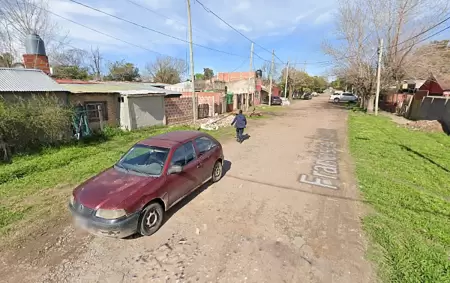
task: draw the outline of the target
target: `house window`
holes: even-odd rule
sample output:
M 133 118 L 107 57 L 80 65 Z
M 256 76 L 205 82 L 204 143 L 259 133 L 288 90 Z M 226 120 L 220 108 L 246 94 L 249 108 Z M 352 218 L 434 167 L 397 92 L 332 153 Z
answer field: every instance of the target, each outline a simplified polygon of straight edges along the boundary
M 100 121 L 98 107 L 100 106 L 104 122 L 108 120 L 108 116 L 107 105 L 106 101 L 101 101 L 103 102 L 85 102 L 85 107 L 86 109 L 89 122 L 96 122 Z

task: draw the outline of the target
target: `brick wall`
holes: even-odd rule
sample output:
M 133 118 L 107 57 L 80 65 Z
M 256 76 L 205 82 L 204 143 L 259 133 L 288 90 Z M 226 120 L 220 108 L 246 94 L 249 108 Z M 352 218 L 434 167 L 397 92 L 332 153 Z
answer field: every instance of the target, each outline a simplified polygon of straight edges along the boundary
M 216 80 L 221 81 L 227 82 L 245 79 L 254 78 L 255 76 L 255 72 L 231 72 L 229 73 L 218 73 L 216 77 L 215 78 Z
M 119 109 L 120 105 L 118 100 L 119 96 L 118 94 L 96 93 L 74 93 L 69 95 L 69 101 L 71 105 L 76 106 L 79 102 L 83 105 L 90 102 L 105 102 L 106 105 L 107 117 L 106 123 L 111 126 L 115 126 L 119 125 L 120 120 L 120 114 Z M 95 121 L 90 122 L 90 126 L 95 129 L 100 127 L 99 122 Z
M 179 98 L 173 97 L 175 98 L 165 98 L 165 109 L 166 121 L 168 125 L 180 124 L 187 123 L 191 122 L 193 120 L 192 97 L 177 97 Z
M 199 118 L 203 118 L 214 115 L 214 113 L 222 114 L 222 106 L 224 98 L 222 93 L 218 92 L 196 92 L 198 104 L 201 109 L 200 111 L 199 109 Z M 188 97 L 192 100 L 192 93 L 188 92 L 183 92 L 181 97 Z M 200 116 L 200 112 L 207 113 L 208 115 L 204 117 Z M 213 113 L 213 109 L 215 110 Z
M 26 68 L 31 69 L 38 69 L 42 70 L 45 74 L 50 74 L 50 68 L 48 60 L 48 57 L 45 55 L 43 55 L 25 54 L 24 56 L 23 54 L 23 62 Z

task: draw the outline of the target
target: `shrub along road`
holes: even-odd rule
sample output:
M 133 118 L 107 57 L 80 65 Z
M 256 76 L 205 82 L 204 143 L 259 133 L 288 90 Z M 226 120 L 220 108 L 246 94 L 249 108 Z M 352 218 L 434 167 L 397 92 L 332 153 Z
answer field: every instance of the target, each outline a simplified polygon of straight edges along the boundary
M 347 112 L 326 104 L 326 98 L 315 98 L 310 101 L 298 101 L 286 112 L 277 112 L 273 119 L 249 120 L 249 124 L 264 122 L 264 126 L 248 129 L 249 138 L 242 145 L 230 140 L 224 143 L 227 171 L 221 181 L 211 186 L 205 186 L 171 210 L 163 227 L 153 237 L 140 237 L 124 240 L 94 237 L 74 230 L 71 225 L 48 228 L 42 238 L 56 237 L 50 244 L 36 236 L 34 246 L 41 247 L 35 256 L 29 256 L 29 246 L 16 250 L 14 254 L 25 254 L 21 261 L 11 267 L 14 257 L 4 254 L 0 272 L 10 282 L 136 282 L 351 282 L 373 282 L 374 278 L 370 264 L 364 259 L 365 245 L 360 225 L 362 206 L 352 175 L 352 168 L 347 148 Z M 114 161 L 114 156 L 104 149 L 95 153 L 98 157 Z M 54 178 L 60 178 L 61 171 L 52 171 Z M 93 160 L 89 168 L 102 167 Z M 29 188 L 23 184 L 22 190 L 26 192 Z M 119 146 L 111 144 L 110 149 Z M 95 151 L 95 146 L 89 150 Z

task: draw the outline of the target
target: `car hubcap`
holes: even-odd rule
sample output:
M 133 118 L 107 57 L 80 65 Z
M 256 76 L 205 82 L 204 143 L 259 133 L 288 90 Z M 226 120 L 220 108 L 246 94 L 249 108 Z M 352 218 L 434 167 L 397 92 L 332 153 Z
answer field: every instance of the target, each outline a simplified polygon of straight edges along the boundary
M 214 172 L 214 177 L 216 178 L 220 177 L 221 171 L 221 167 L 218 163 L 218 165 L 216 165 Z
M 147 217 L 146 219 L 146 223 L 149 229 L 150 228 L 152 227 L 157 223 L 158 219 L 158 215 L 156 211 L 154 210 L 153 210 L 149 212 Z

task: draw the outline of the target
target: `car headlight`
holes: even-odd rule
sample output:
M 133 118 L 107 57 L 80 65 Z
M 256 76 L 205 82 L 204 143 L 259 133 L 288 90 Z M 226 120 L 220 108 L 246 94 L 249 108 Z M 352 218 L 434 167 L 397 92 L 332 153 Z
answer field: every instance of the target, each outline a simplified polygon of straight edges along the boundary
M 104 209 L 98 209 L 96 213 L 96 217 L 102 218 L 105 219 L 116 219 L 126 215 L 126 214 L 125 210 L 121 209 L 114 210 Z
M 73 206 L 74 204 L 74 203 L 75 199 L 74 201 L 74 197 L 75 196 L 71 195 L 69 201 L 70 205 Z

